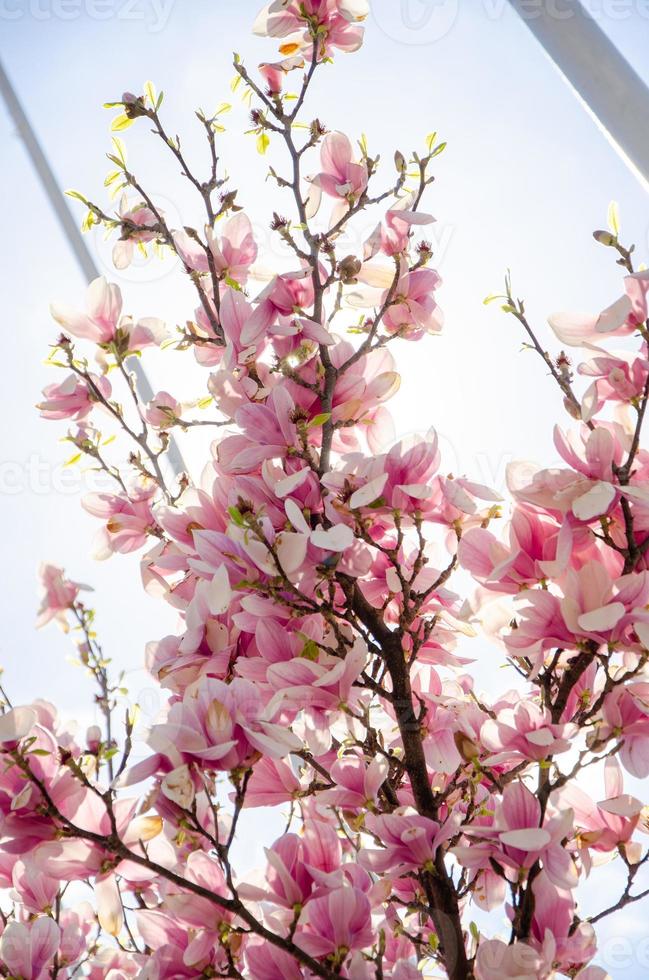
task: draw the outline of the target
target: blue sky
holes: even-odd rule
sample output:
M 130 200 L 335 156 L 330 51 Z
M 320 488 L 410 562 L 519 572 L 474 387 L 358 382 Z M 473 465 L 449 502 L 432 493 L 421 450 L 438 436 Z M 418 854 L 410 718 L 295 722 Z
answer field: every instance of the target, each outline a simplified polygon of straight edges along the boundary
M 511 266 L 515 286 L 546 339 L 545 316 L 555 309 L 601 309 L 621 293 L 620 280 L 608 253 L 591 242 L 590 231 L 604 224 L 609 200 L 619 200 L 624 232 L 646 259 L 649 251 L 648 197 L 590 120 L 507 3 L 494 0 L 375 0 L 364 49 L 323 72 L 312 105 L 328 127 L 344 129 L 352 138 L 366 132 L 371 150 L 389 161 L 396 146 L 408 153 L 433 129 L 449 142 L 425 208 L 438 218 L 434 231 L 447 327 L 444 336 L 417 348 L 403 346 L 398 355 L 406 381 L 395 403 L 399 431 L 439 429 L 445 452 L 445 468 L 502 486 L 505 463 L 516 457 L 553 460 L 552 426 L 559 414 L 559 400 L 538 362 L 523 352 L 514 325 L 481 299 L 500 287 L 505 269 Z M 108 652 L 128 671 L 131 690 L 155 714 L 158 694 L 140 669 L 145 642 L 174 627 L 174 617 L 140 592 L 137 560 L 118 557 L 99 565 L 89 557 L 96 522 L 78 508 L 83 475 L 59 469 L 67 449 L 57 441 L 66 427 L 40 421 L 33 408 L 42 386 L 55 378 L 41 363 L 56 332 L 47 312 L 50 299 L 82 303 L 83 283 L 4 109 L 0 106 L 0 177 L 4 191 L 4 377 L 1 391 L 0 488 L 4 553 L 0 594 L 4 626 L 0 647 L 7 683 L 19 701 L 43 694 L 85 724 L 87 683 L 81 672 L 64 663 L 69 641 L 54 629 L 34 634 L 36 567 L 43 558 L 65 565 L 71 576 L 97 586 L 98 623 Z M 100 105 L 151 80 L 166 93 L 165 110 L 170 130 L 183 133 L 186 150 L 199 161 L 202 148 L 192 110 L 230 100 L 231 52 L 235 48 L 250 66 L 273 57 L 273 44 L 250 36 L 255 0 L 0 0 L 0 54 L 63 187 L 74 187 L 107 204 L 103 187 L 111 117 Z M 264 181 L 265 163 L 256 155 L 241 107 L 227 118 L 222 157 L 255 223 L 262 229 L 283 199 Z M 192 314 L 192 297 L 173 267 L 138 267 L 119 278 L 130 311 L 176 322 Z M 131 162 L 177 224 L 198 221 L 189 193 L 138 126 L 124 134 Z M 649 81 L 649 8 L 639 0 L 590 0 L 589 7 L 624 54 Z M 628 914 L 605 941 L 635 939 L 629 955 L 619 946 L 608 969 L 623 980 L 648 975 L 639 960 L 640 941 L 648 935 L 643 916 Z M 88 238 L 102 272 L 108 273 L 109 250 L 98 234 Z M 174 392 L 189 394 L 194 373 L 189 365 L 173 377 Z M 480 668 L 487 674 L 499 653 L 483 648 Z M 154 382 L 161 386 L 166 364 L 156 362 Z M 199 461 L 202 447 L 193 446 L 190 458 Z

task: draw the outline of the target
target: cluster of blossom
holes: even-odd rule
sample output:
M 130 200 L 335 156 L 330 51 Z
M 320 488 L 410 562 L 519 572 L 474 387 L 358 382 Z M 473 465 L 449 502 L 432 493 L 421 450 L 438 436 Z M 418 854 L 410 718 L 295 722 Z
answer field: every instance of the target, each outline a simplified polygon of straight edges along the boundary
M 555 431 L 564 468 L 511 467 L 508 481 L 514 504 L 506 533 L 493 528 L 503 510 L 499 495 L 467 478 L 444 474 L 435 434 L 395 443 L 387 402 L 400 386 L 393 355 L 400 341 L 422 341 L 442 328 L 430 247 L 417 233 L 433 218 L 419 210 L 440 145 L 431 137 L 425 155 L 395 155 L 396 177 L 389 190 L 373 191 L 379 161 L 315 118 L 298 144 L 295 136 L 312 78 L 338 50 L 354 51 L 362 40 L 363 0 L 275 0 L 258 16 L 255 31 L 281 40 L 282 61 L 262 65 L 259 84 L 236 58 L 237 81 L 255 100 L 255 134 L 285 143 L 291 175 L 270 174 L 292 198 L 295 220 L 273 216 L 273 228 L 293 252 L 294 267 L 260 286 L 253 226 L 214 165 L 206 181 L 192 176 L 179 145 L 165 131 L 153 88 L 119 102 L 127 123 L 146 118 L 202 197 L 208 227 L 174 229 L 129 169 L 120 143 L 110 181 L 137 192 L 114 216 L 88 201 L 89 220 L 118 230 L 117 268 L 152 242 L 177 254 L 200 300 L 194 318 L 174 335 L 160 321 L 123 315 L 120 289 L 100 279 L 90 285 L 85 313 L 57 305 L 52 313 L 63 331 L 52 358 L 68 375 L 46 389 L 40 412 L 47 418 L 76 420 L 68 438 L 115 486 L 84 503 L 101 522 L 99 556 L 142 550 L 143 587 L 178 610 L 180 631 L 149 644 L 146 666 L 170 695 L 166 713 L 147 732 L 148 755 L 132 759 L 133 716 L 121 737 L 110 727 L 118 697 L 77 584 L 46 565 L 40 625 L 53 618 L 77 628 L 80 658 L 99 685 L 104 724 L 78 740 L 45 702 L 7 709 L 0 719 L 0 874 L 14 901 L 0 936 L 2 973 L 16 977 L 195 978 L 417 980 L 423 970 L 457 980 L 606 979 L 597 959 L 596 922 L 646 895 L 639 878 L 647 861 L 645 804 L 624 791 L 622 775 L 649 776 L 649 453 L 640 443 L 649 391 L 647 272 L 638 272 L 615 233 L 596 233 L 626 267 L 625 296 L 598 317 L 557 316 L 550 321 L 560 343 L 589 351 L 578 371 L 590 381 L 582 399 L 575 394 L 569 358 L 544 351 L 508 283 L 504 308 L 525 328 L 562 394 L 572 432 Z M 168 390 L 142 404 L 128 358 L 162 341 L 194 356 L 206 372 L 200 418 Z M 234 867 L 233 848 L 243 808 L 281 807 L 290 813 L 286 832 L 266 850 L 265 866 L 252 873 Z M 219 432 L 202 477 L 170 476 L 165 461 L 172 439 L 201 424 Z M 509 664 L 505 692 L 481 694 L 468 671 L 471 638 L 483 630 Z M 580 911 L 578 886 L 614 857 L 626 872 L 624 892 L 588 919 Z M 382 207 L 381 222 L 359 254 L 339 255 L 341 234 L 356 214 Z M 101 420 L 121 429 L 132 450 L 125 463 L 112 454 Z M 479 586 L 471 601 L 451 589 L 451 578 L 462 567 Z M 91 882 L 94 901 L 74 905 L 66 890 L 70 882 Z M 221 124 L 201 115 L 213 161 Z M 473 908 L 497 913 L 492 931 L 471 921 Z M 601 775 L 602 787 L 591 796 L 580 777 L 587 768 Z M 283 93 L 291 70 L 302 79 L 296 98 Z M 478 655 L 500 663 L 498 650 L 484 643 Z M 623 354 L 601 346 L 623 342 Z

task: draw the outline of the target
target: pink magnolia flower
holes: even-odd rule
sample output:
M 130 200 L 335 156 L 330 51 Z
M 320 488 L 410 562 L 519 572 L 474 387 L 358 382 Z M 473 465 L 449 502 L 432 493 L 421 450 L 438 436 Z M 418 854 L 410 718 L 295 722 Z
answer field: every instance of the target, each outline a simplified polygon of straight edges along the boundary
M 259 69 L 267 84 L 267 90 L 270 95 L 277 95 L 281 93 L 286 76 L 290 71 L 303 68 L 305 63 L 304 59 L 300 56 L 293 56 L 274 63 L 263 63 L 259 65 Z
M 334 132 L 327 135 L 321 144 L 321 172 L 311 179 L 312 186 L 337 200 L 351 205 L 357 202 L 366 189 L 368 181 L 368 172 L 366 163 L 355 162 L 351 143 L 347 136 L 339 132 Z
M 47 971 L 57 952 L 60 939 L 60 929 L 56 922 L 48 916 L 38 916 L 29 923 L 13 921 L 7 925 L 0 940 L 0 958 L 10 974 L 23 980 L 40 980 L 48 975 Z
M 129 351 L 139 351 L 151 347 L 159 347 L 161 343 L 169 337 L 169 333 L 163 321 L 154 317 L 144 317 L 135 321 L 129 316 L 123 316 L 120 321 L 117 338 L 121 345 L 126 347 Z
M 274 708 L 265 706 L 257 686 L 246 680 L 235 678 L 230 684 L 208 677 L 187 689 L 183 700 L 172 703 L 166 722 L 153 726 L 149 738 L 151 747 L 174 766 L 193 762 L 204 768 L 216 770 L 231 770 L 252 761 L 258 752 L 277 759 L 301 748 L 302 743 L 289 729 L 272 721 Z
M 302 980 L 304 974 L 302 969 L 295 958 L 288 953 L 262 940 L 252 940 L 247 943 L 245 949 L 245 957 L 247 968 L 247 974 L 251 980 Z
M 395 362 L 391 352 L 384 350 L 376 350 L 369 355 L 350 364 L 340 376 L 335 388 L 332 404 L 332 419 L 336 422 L 348 422 L 353 419 L 363 419 L 364 423 L 374 422 L 377 409 L 393 396 L 400 387 L 401 379 L 395 368 Z M 342 340 L 330 349 L 331 362 L 337 368 L 341 368 L 355 352 L 352 345 Z M 358 443 L 352 446 L 349 441 L 350 430 L 345 428 L 339 433 L 347 439 L 344 445 L 345 451 L 357 448 Z
M 427 333 L 436 334 L 440 333 L 443 325 L 443 316 L 434 296 L 435 291 L 441 283 L 438 273 L 429 269 L 418 269 L 410 273 L 407 264 L 402 263 L 400 276 L 390 304 L 383 319 L 383 325 L 390 334 L 399 334 L 409 340 L 419 340 Z M 384 295 L 384 302 L 388 295 L 387 289 Z
M 349 474 L 344 469 L 326 475 L 323 481 L 328 488 L 342 491 L 349 510 L 370 508 L 376 509 L 377 503 L 409 513 L 418 510 L 425 513 L 435 510 L 439 500 L 434 483 L 440 460 L 437 435 L 432 429 L 425 438 L 417 437 L 409 442 L 401 441 L 395 444 L 386 455 L 375 456 L 358 474 L 352 458 Z M 357 487 L 350 495 L 349 490 L 353 487 Z
M 129 553 L 142 547 L 146 544 L 149 535 L 157 526 L 151 509 L 156 487 L 142 483 L 129 488 L 129 497 L 123 494 L 99 493 L 90 494 L 83 498 L 82 505 L 89 513 L 106 521 L 105 525 L 97 536 L 95 548 L 95 558 L 104 559 L 116 552 Z
M 563 578 L 564 597 L 561 601 L 561 613 L 566 624 L 573 633 L 598 642 L 614 643 L 624 637 L 628 626 L 632 626 L 643 641 L 649 641 L 649 624 L 643 621 L 645 608 L 649 602 L 649 572 L 631 573 L 612 580 L 605 567 L 597 562 L 588 562 L 579 570 L 569 569 Z M 639 616 L 634 615 L 637 608 Z
M 135 322 L 131 316 L 121 316 L 123 302 L 120 287 L 113 283 L 108 283 L 104 277 L 99 277 L 90 283 L 87 290 L 87 313 L 79 312 L 67 306 L 56 304 L 51 305 L 52 316 L 67 333 L 79 338 L 91 341 L 98 345 L 106 346 L 115 343 L 123 350 L 140 350 L 146 347 L 157 346 L 168 336 L 164 323 L 156 318 L 143 318 Z M 122 249 L 118 254 L 119 261 L 126 261 L 126 251 L 134 247 L 131 239 L 118 243 L 114 249 Z
M 389 763 L 384 757 L 376 756 L 367 766 L 363 758 L 349 756 L 336 761 L 330 769 L 330 776 L 336 785 L 334 789 L 326 790 L 319 794 L 319 801 L 348 810 L 357 810 L 367 807 L 372 809 L 376 803 L 380 789 L 387 776 L 389 769 Z
M 597 414 L 607 402 L 615 402 L 631 403 L 642 395 L 649 375 L 649 360 L 647 356 L 647 344 L 643 348 L 643 357 L 634 354 L 600 355 L 579 366 L 579 373 L 588 377 L 595 378 L 582 398 L 582 419 L 587 422 Z
M 206 898 L 180 889 L 174 890 L 170 889 L 165 898 L 165 906 L 168 911 L 189 928 L 189 941 L 184 958 L 185 963 L 189 965 L 197 963 L 210 956 L 215 939 L 221 929 L 232 922 L 232 914 L 211 902 Z M 223 871 L 219 863 L 202 851 L 194 851 L 187 858 L 185 876 L 189 882 L 200 885 L 209 893 L 223 897 L 229 897 L 229 891 Z M 141 918 L 137 924 L 143 923 Z
M 250 268 L 257 258 L 258 250 L 250 220 L 244 212 L 238 212 L 226 221 L 220 236 L 216 234 L 215 229 L 207 227 L 205 231 L 207 246 L 211 255 L 211 263 L 220 279 L 231 279 L 243 286 L 247 280 Z M 184 231 L 174 232 L 174 246 L 187 266 L 200 272 L 211 271 L 210 261 L 204 248 Z
M 99 923 L 109 935 L 118 936 L 123 926 L 124 914 L 117 875 L 130 887 L 154 880 L 158 873 L 151 868 L 128 859 L 116 860 L 114 853 L 97 843 L 78 838 L 62 839 L 40 844 L 34 854 L 34 861 L 46 874 L 68 881 L 91 877 L 95 878 L 94 887 Z M 159 815 L 135 815 L 137 801 L 121 799 L 114 803 L 115 828 L 117 835 L 128 848 L 141 855 L 146 852 L 153 862 L 159 861 L 165 867 L 173 860 L 173 848 L 161 835 L 163 821 Z M 80 802 L 71 801 L 65 805 L 64 812 L 69 811 L 77 825 L 100 837 L 110 836 L 113 831 L 111 819 L 101 799 L 90 791 L 86 791 Z
M 58 807 L 67 814 L 74 811 L 86 794 L 85 788 L 60 761 L 61 750 L 65 749 L 74 759 L 80 752 L 65 732 L 57 739 L 51 729 L 56 724 L 51 706 L 44 702 L 35 702 L 28 706 L 19 706 L 4 712 L 0 717 L 0 750 L 5 754 L 25 745 L 24 739 L 29 739 L 31 772 L 47 787 L 50 797 Z M 28 855 L 41 841 L 50 839 L 58 833 L 56 825 L 45 813 L 41 791 L 36 785 L 25 780 L 17 766 L 3 763 L 0 769 L 0 833 L 5 842 L 3 846 L 13 854 Z
M 61 931 L 61 936 L 58 953 L 58 962 L 61 967 L 71 967 L 78 963 L 86 954 L 90 937 L 96 929 L 96 914 L 90 903 L 84 902 L 73 908 L 67 908 L 61 909 L 58 920 Z M 133 974 L 124 972 L 121 976 L 125 978 Z
M 92 410 L 97 401 L 97 396 L 94 390 L 83 380 L 74 374 L 70 374 L 63 382 L 50 384 L 43 389 L 44 400 L 37 405 L 42 417 L 51 420 L 59 420 L 71 418 L 79 420 L 86 418 Z M 91 375 L 91 380 L 94 387 L 104 399 L 109 399 L 112 391 L 108 378 Z
M 221 365 L 219 375 L 211 375 L 209 386 L 222 412 L 232 414 L 224 388 L 226 384 L 231 388 L 238 386 L 250 391 L 245 401 L 253 400 L 258 388 L 257 384 L 245 376 L 245 368 L 261 354 L 266 336 L 262 334 L 255 338 L 255 344 L 242 340 L 244 329 L 253 312 L 252 307 L 240 290 L 225 286 L 222 291 L 221 303 L 218 312 L 214 309 L 214 315 L 221 328 L 225 342 L 225 347 L 211 343 L 197 344 L 194 351 L 198 363 L 205 366 Z M 202 307 L 196 313 L 199 328 L 198 337 L 213 338 L 213 330 Z
M 509 540 L 507 545 L 485 528 L 471 528 L 463 535 L 458 547 L 458 555 L 461 565 L 470 571 L 476 579 L 488 589 L 504 593 L 517 594 L 523 587 L 537 584 L 551 575 L 559 573 L 566 567 L 571 554 L 571 545 L 576 544 L 568 522 L 560 526 L 548 516 L 538 514 L 528 507 L 516 507 L 509 528 Z
M 159 391 L 151 400 L 147 405 L 144 414 L 147 422 L 154 428 L 161 430 L 171 427 L 175 424 L 176 419 L 180 418 L 182 414 L 182 405 L 171 395 L 165 391 Z
M 584 425 L 577 436 L 567 436 L 556 426 L 554 434 L 556 448 L 569 465 L 570 469 L 539 470 L 530 478 L 530 465 L 523 463 L 509 465 L 507 476 L 509 488 L 517 500 L 539 507 L 561 518 L 569 514 L 579 522 L 589 523 L 610 511 L 619 499 L 620 489 L 614 477 L 614 467 L 622 464 L 624 451 L 618 429 L 601 425 L 591 432 Z
M 591 863 L 589 854 L 591 850 L 598 852 L 609 853 L 629 842 L 638 824 L 643 807 L 642 802 L 623 792 L 623 777 L 619 764 L 615 758 L 609 757 L 604 765 L 606 799 L 597 803 L 573 782 L 568 784 L 557 791 L 555 803 L 562 808 L 570 807 L 574 812 L 577 844 L 581 850 L 582 862 L 590 869 Z
M 229 916 L 224 912 L 218 925 L 208 929 L 196 929 L 184 921 L 182 900 L 187 899 L 189 905 L 193 904 L 186 892 L 181 895 L 171 896 L 174 914 L 165 911 L 145 908 L 137 911 L 136 916 L 138 931 L 152 952 L 146 967 L 146 975 L 157 978 L 187 978 L 212 974 L 220 976 L 227 967 L 227 958 L 219 942 L 219 930 L 228 930 Z
M 572 812 L 565 811 L 552 816 L 542 824 L 541 804 L 521 780 L 506 785 L 491 826 L 474 825 L 464 828 L 464 832 L 471 840 L 471 844 L 455 846 L 453 852 L 463 866 L 470 868 L 489 868 L 492 861 L 496 861 L 511 880 L 516 880 L 521 871 L 530 869 L 537 861 L 541 862 L 547 876 L 559 888 L 574 888 L 578 881 L 578 873 L 570 853 L 564 846 L 564 840 L 572 834 Z
M 43 873 L 29 856 L 13 864 L 12 883 L 21 903 L 31 914 L 50 913 L 54 908 L 60 885 L 59 881 Z
M 276 698 L 285 706 L 303 710 L 304 718 L 305 736 L 313 752 L 319 754 L 328 749 L 331 743 L 331 727 L 338 717 L 339 712 L 352 701 L 352 689 L 367 660 L 367 651 L 363 642 L 359 640 L 343 659 L 319 656 L 317 662 L 302 657 L 291 660 L 273 664 L 267 670 L 267 681 L 276 693 Z
M 437 850 L 457 831 L 457 825 L 453 819 L 449 819 L 444 826 L 405 807 L 384 815 L 368 814 L 365 822 L 368 829 L 383 845 L 382 849 L 367 848 L 358 856 L 361 865 L 371 871 L 379 874 L 388 872 L 393 875 L 398 875 L 408 871 L 424 868 L 433 869 Z
M 392 209 L 386 213 L 384 225 L 381 230 L 381 251 L 389 256 L 399 255 L 407 250 L 412 227 L 433 223 L 434 218 L 430 215 L 415 211 Z
M 523 611 L 517 628 L 504 639 L 512 655 L 519 656 L 523 650 L 537 665 L 542 652 L 552 647 L 573 647 L 583 640 L 591 640 L 599 644 L 614 644 L 621 641 L 639 649 L 649 641 L 649 628 L 645 607 L 649 599 L 649 577 L 644 573 L 633 573 L 614 579 L 604 565 L 591 560 L 578 569 L 568 569 L 560 580 L 563 591 L 563 598 L 544 590 L 527 590 L 518 597 Z
M 597 316 L 581 314 L 556 313 L 549 318 L 550 325 L 560 342 L 568 346 L 590 348 L 599 351 L 598 343 L 613 335 L 619 336 L 632 333 L 645 323 L 648 315 L 647 302 L 647 293 L 649 289 L 649 271 L 643 271 L 626 276 L 624 282 L 626 294 Z
M 532 700 L 521 698 L 509 706 L 508 701 L 495 705 L 496 716 L 485 721 L 480 731 L 480 741 L 491 755 L 484 761 L 492 766 L 505 763 L 515 765 L 522 761 L 541 761 L 549 757 L 570 750 L 571 740 L 577 733 L 577 726 L 570 724 L 552 724 L 550 710 L 543 709 Z
M 354 887 L 343 887 L 332 890 L 329 894 L 308 901 L 301 915 L 296 932 L 296 943 L 307 952 L 314 956 L 334 955 L 342 962 L 350 951 L 363 949 L 372 945 L 376 939 L 371 924 L 371 908 L 369 899 L 364 892 Z
M 66 613 L 72 608 L 78 596 L 79 591 L 88 587 L 67 579 L 63 570 L 53 565 L 44 563 L 40 566 L 39 573 L 43 595 L 36 623 L 37 629 L 54 619 L 65 627 L 67 623 Z
M 299 448 L 297 431 L 293 417 L 295 410 L 295 405 L 288 391 L 282 387 L 277 387 L 272 391 L 265 404 L 251 404 L 242 406 L 236 413 L 235 418 L 237 424 L 242 431 L 241 435 L 230 436 L 223 439 L 218 445 L 218 461 L 227 473 L 244 473 L 253 471 L 266 459 L 286 458 L 290 450 Z
M 302 784 L 295 774 L 290 765 L 282 760 L 266 758 L 262 758 L 256 763 L 251 777 L 248 781 L 244 806 L 249 807 L 274 806 L 298 798 L 303 788 Z
M 290 44 L 281 48 L 282 53 L 290 53 L 299 46 L 303 49 L 305 56 L 310 57 L 313 43 L 308 28 L 310 22 L 317 28 L 318 43 L 318 57 L 326 55 L 334 48 L 349 52 L 357 50 L 362 43 L 363 30 L 356 22 L 364 20 L 370 10 L 367 0 L 295 0 L 274 0 L 262 9 L 253 26 L 254 33 L 258 35 L 283 38 L 300 31 L 303 36 L 298 43 Z
M 108 344 L 114 340 L 122 308 L 122 298 L 120 288 L 115 284 L 109 284 L 104 277 L 98 277 L 90 283 L 87 289 L 86 297 L 87 313 L 81 313 L 69 307 L 58 304 L 52 304 L 50 310 L 53 317 L 65 331 L 79 338 L 90 340 L 98 344 Z
M 385 219 L 375 230 L 366 243 L 364 249 L 364 259 L 369 260 L 380 251 L 386 255 L 391 256 L 399 255 L 407 251 L 411 235 L 414 227 L 426 225 L 436 221 L 431 215 L 412 210 L 410 206 L 414 195 L 407 195 L 392 208 L 386 212 Z
M 334 828 L 322 821 L 309 820 L 305 825 L 305 833 L 303 837 L 290 833 L 284 835 L 265 851 L 267 863 L 262 883 L 245 882 L 241 884 L 241 893 L 244 898 L 255 901 L 269 901 L 279 908 L 293 912 L 296 905 L 302 906 L 312 894 L 316 885 L 316 877 L 329 875 L 338 868 L 342 859 L 342 848 Z
M 126 223 L 128 227 L 122 229 L 122 236 L 113 247 L 112 258 L 115 269 L 124 270 L 131 264 L 136 244 L 142 246 L 146 243 L 155 240 L 158 236 L 158 232 L 147 230 L 157 226 L 158 219 L 151 209 L 143 202 L 133 204 L 129 204 L 126 195 L 122 195 L 118 211 L 120 221 Z M 143 229 L 137 231 L 132 226 Z
M 476 955 L 475 970 L 477 980 L 546 980 L 553 972 L 552 963 L 547 961 L 541 952 L 528 944 L 518 942 L 511 945 L 499 939 L 481 941 Z
M 532 885 L 535 900 L 532 924 L 532 943 L 542 951 L 545 957 L 563 972 L 576 972 L 579 977 L 579 968 L 587 965 L 596 953 L 596 942 L 594 930 L 590 923 L 584 921 L 575 927 L 575 900 L 572 892 L 554 884 L 550 879 L 546 868 L 535 879 Z
M 518 942 L 511 945 L 499 939 L 481 941 L 477 953 L 475 965 L 477 980 L 550 980 L 556 976 L 552 956 L 555 949 L 551 940 L 539 949 L 530 944 Z M 602 967 L 587 967 L 574 974 L 575 980 L 611 980 L 610 976 Z
M 187 607 L 185 614 L 186 631 L 176 653 L 192 653 L 197 650 L 209 627 L 210 620 L 227 612 L 232 596 L 229 578 L 226 567 L 222 564 L 211 578 L 199 581 L 196 585 L 193 596 Z
M 314 298 L 313 278 L 309 269 L 305 268 L 299 271 L 281 274 L 275 277 L 257 298 L 257 305 L 241 329 L 240 340 L 244 347 L 257 346 L 269 332 L 282 332 L 283 328 L 274 327 L 278 318 L 297 318 L 302 327 L 302 331 L 308 338 L 310 330 L 317 342 L 331 343 L 331 339 L 322 326 L 312 321 L 303 314 L 313 306 Z
M 90 958 L 88 965 L 88 977 L 92 980 L 104 980 L 109 977 L 113 980 L 129 980 L 139 975 L 140 969 L 132 955 L 116 948 L 104 947 Z
M 624 687 L 620 686 L 616 688 L 605 698 L 602 710 L 602 720 L 597 729 L 598 739 L 608 739 L 612 737 L 620 737 L 622 741 L 619 758 L 625 769 L 632 775 L 642 780 L 649 775 L 649 683 L 638 681 Z

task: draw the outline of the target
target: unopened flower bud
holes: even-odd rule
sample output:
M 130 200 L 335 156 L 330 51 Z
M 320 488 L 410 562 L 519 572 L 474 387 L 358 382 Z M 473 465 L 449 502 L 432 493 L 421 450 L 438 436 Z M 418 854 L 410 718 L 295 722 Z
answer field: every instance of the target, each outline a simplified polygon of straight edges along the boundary
M 93 725 L 88 728 L 86 735 L 86 743 L 89 751 L 95 753 L 98 751 L 102 740 L 102 735 L 100 727 L 96 725 Z
M 133 93 L 127 92 L 123 94 L 122 99 L 126 116 L 130 119 L 137 118 L 148 114 L 143 97 L 134 95 Z
M 454 733 L 454 739 L 457 750 L 466 762 L 471 762 L 479 757 L 480 751 L 478 746 L 475 741 L 467 736 L 462 732 L 459 731 Z
M 594 239 L 599 243 L 607 247 L 613 247 L 617 242 L 617 237 L 613 234 L 604 230 L 595 230 L 593 234 Z
M 342 259 L 338 266 L 338 271 L 341 281 L 345 284 L 352 284 L 357 282 L 357 277 L 362 265 L 361 261 L 353 255 L 349 255 Z

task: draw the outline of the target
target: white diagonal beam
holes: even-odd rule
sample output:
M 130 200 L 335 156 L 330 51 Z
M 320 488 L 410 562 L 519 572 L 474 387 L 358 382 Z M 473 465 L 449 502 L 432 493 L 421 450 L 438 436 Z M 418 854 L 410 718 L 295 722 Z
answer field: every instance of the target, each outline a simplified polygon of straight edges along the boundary
M 0 61 L 0 89 L 10 115 L 23 142 L 38 177 L 85 280 L 89 282 L 99 275 L 94 260 L 70 211 L 43 150 L 7 74 Z M 138 392 L 144 401 L 149 401 L 153 398 L 154 392 L 142 365 L 138 359 L 134 357 L 129 359 L 129 367 L 135 374 Z M 169 442 L 167 457 L 176 477 L 186 469 L 184 461 L 176 440 L 172 437 Z
M 649 89 L 609 39 L 607 35 L 578 0 L 508 0 L 532 32 L 613 145 L 647 190 L 649 190 Z

